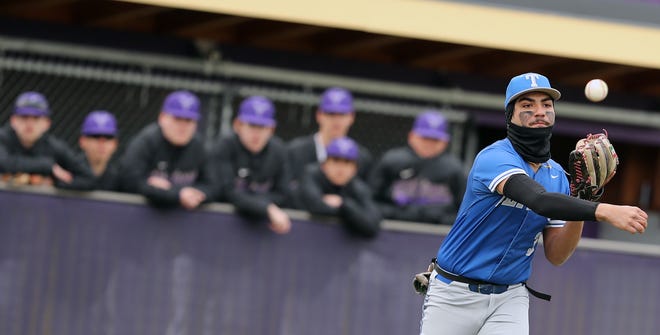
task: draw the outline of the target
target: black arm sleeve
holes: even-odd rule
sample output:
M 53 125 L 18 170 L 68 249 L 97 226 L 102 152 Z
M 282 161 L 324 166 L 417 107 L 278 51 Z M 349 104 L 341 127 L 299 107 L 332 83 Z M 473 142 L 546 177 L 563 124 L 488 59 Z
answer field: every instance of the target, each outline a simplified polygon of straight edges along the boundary
M 526 175 L 522 174 L 515 174 L 508 178 L 504 186 L 503 192 L 505 196 L 526 206 L 538 214 L 549 218 L 570 221 L 596 221 L 595 213 L 598 203 L 575 198 L 561 193 L 547 192 L 544 187 Z

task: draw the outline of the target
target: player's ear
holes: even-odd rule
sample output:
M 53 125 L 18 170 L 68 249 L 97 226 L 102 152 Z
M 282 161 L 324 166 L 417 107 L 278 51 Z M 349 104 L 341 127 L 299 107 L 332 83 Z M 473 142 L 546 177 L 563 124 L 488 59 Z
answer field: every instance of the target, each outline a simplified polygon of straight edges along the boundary
M 158 123 L 162 128 L 163 124 L 167 121 L 165 121 L 167 117 L 165 113 L 164 112 L 160 112 L 158 116 L 158 120 L 157 121 Z
M 408 137 L 408 142 L 410 143 L 414 138 L 415 137 L 415 133 L 413 131 L 409 131 L 408 135 L 407 139 Z
M 505 120 L 507 124 L 512 120 L 515 104 L 516 101 L 511 101 L 505 108 Z
M 355 119 L 356 113 L 354 112 L 352 112 L 348 115 L 350 115 L 350 123 L 352 126 L 355 121 Z
M 17 116 L 12 114 L 10 117 L 10 125 L 11 125 L 13 129 L 14 127 L 15 129 L 16 125 L 18 118 Z
M 234 132 L 238 133 L 241 125 L 242 124 L 240 120 L 237 119 L 239 118 L 236 118 L 233 120 L 232 127 L 234 131 Z

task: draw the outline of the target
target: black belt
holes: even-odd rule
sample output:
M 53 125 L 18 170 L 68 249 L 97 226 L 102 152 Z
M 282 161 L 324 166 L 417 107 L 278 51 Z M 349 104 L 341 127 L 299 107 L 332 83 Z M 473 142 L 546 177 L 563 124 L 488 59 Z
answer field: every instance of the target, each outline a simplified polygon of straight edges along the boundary
M 448 272 L 444 270 L 435 262 L 433 262 L 434 268 L 438 274 L 450 280 L 468 284 L 469 290 L 476 293 L 487 294 L 500 294 L 506 292 L 510 285 L 504 285 L 491 283 L 479 280 L 477 280 L 454 274 Z M 523 284 L 529 292 L 529 293 L 538 298 L 549 301 L 551 300 L 551 296 L 531 289 L 524 281 Z

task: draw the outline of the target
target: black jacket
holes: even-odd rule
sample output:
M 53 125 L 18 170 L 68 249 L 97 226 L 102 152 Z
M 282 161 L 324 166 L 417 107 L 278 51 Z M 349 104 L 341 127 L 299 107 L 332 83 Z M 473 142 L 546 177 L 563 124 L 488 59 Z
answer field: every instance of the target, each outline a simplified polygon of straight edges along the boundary
M 400 220 L 446 224 L 453 224 L 466 188 L 466 176 L 461 162 L 449 153 L 443 153 L 437 156 L 426 159 L 421 158 L 408 146 L 391 149 L 386 152 L 375 166 L 370 175 L 369 184 L 385 218 Z
M 117 192 L 121 190 L 120 185 L 119 164 L 118 159 L 115 154 L 108 163 L 105 170 L 101 176 L 95 176 L 94 183 L 94 190 L 113 191 Z M 91 167 L 84 152 L 82 152 L 78 155 L 78 159 L 82 160 L 91 171 Z
M 153 204 L 157 206 L 175 206 L 179 204 L 179 192 L 183 187 L 190 186 L 206 193 L 206 202 L 212 201 L 214 184 L 204 145 L 200 136 L 196 134 L 188 144 L 182 147 L 178 147 L 171 144 L 163 137 L 160 127 L 156 122 L 147 126 L 130 141 L 120 161 L 120 184 L 123 191 L 142 194 Z M 168 180 L 172 185 L 171 189 L 165 190 L 148 185 L 147 181 L 150 176 L 159 176 Z
M 220 139 L 211 150 L 211 161 L 214 172 L 219 183 L 216 189 L 217 201 L 228 201 L 234 205 L 239 213 L 261 219 L 268 217 L 267 208 L 271 203 L 281 206 L 285 205 L 288 197 L 289 166 L 286 157 L 286 151 L 283 142 L 278 138 L 273 136 L 261 152 L 256 155 L 250 152 L 241 144 L 237 134 L 231 134 Z
M 316 145 L 314 139 L 314 135 L 308 135 L 295 138 L 290 141 L 287 146 L 287 152 L 289 161 L 291 165 L 291 171 L 292 177 L 290 187 L 294 195 L 290 205 L 295 208 L 302 208 L 303 206 L 298 196 L 300 192 L 297 192 L 298 185 L 307 165 L 319 163 L 316 150 Z M 358 169 L 358 176 L 363 180 L 367 180 L 372 165 L 373 159 L 369 150 L 359 144 Z
M 14 130 L 8 125 L 0 128 L 0 173 L 7 173 L 11 174 L 20 173 L 24 173 L 52 177 L 55 187 L 66 189 L 83 190 L 89 190 L 93 189 L 94 183 L 94 177 L 92 172 L 83 161 L 76 157 L 75 152 L 63 141 L 56 138 L 48 133 L 46 133 L 29 149 L 24 148 L 21 144 Z M 73 175 L 73 181 L 69 184 L 63 182 L 59 180 L 52 175 L 52 168 L 56 163 Z
M 307 166 L 299 187 L 300 197 L 305 209 L 312 214 L 332 216 L 338 216 L 344 223 L 346 228 L 350 231 L 368 237 L 374 236 L 380 231 L 380 223 L 382 219 L 381 213 L 372 198 L 371 192 L 367 184 L 357 177 L 353 178 L 346 186 L 337 186 L 331 183 L 322 171 L 318 163 Z M 342 205 L 338 208 L 328 206 L 321 198 L 327 194 L 335 194 L 342 197 Z

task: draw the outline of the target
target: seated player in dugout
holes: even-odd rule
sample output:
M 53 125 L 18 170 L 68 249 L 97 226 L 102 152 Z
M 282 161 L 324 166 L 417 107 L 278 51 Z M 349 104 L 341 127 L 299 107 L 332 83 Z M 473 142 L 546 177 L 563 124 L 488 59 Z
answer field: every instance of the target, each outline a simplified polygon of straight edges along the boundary
M 48 101 L 40 92 L 24 92 L 18 96 L 8 125 L 0 129 L 0 173 L 3 181 L 11 184 L 24 185 L 53 185 L 58 188 L 81 190 L 91 190 L 94 182 L 92 173 L 82 161 L 76 158 L 75 152 L 63 141 L 55 137 L 48 132 L 51 125 L 51 112 Z
M 292 168 L 292 178 L 290 186 L 294 195 L 300 194 L 296 191 L 300 177 L 303 173 L 306 165 L 323 162 L 327 156 L 325 149 L 330 142 L 337 138 L 348 136 L 349 131 L 355 120 L 356 115 L 353 103 L 353 96 L 348 90 L 338 87 L 330 87 L 322 94 L 316 114 L 316 121 L 318 125 L 318 131 L 313 134 L 292 139 L 289 143 L 287 149 Z M 367 148 L 359 146 L 360 155 L 358 159 L 358 175 L 365 181 L 373 160 L 371 154 Z M 292 200 L 291 206 L 300 209 L 302 205 L 296 195 Z
M 254 221 L 268 220 L 268 227 L 274 232 L 280 234 L 288 233 L 291 228 L 291 222 L 287 213 L 281 209 L 288 197 L 289 166 L 286 157 L 286 150 L 283 141 L 274 135 L 276 125 L 274 104 L 267 98 L 262 96 L 251 96 L 241 102 L 237 116 L 233 122 L 233 133 L 221 138 L 211 149 L 211 162 L 218 181 L 216 192 L 218 201 L 227 201 L 234 205 L 239 214 Z
M 188 91 L 174 91 L 165 98 L 157 121 L 144 127 L 129 143 L 120 161 L 121 188 L 125 191 L 144 195 L 152 205 L 159 207 L 182 207 L 191 211 L 213 198 L 213 177 L 210 173 L 206 152 L 202 138 L 197 132 L 198 121 L 201 117 L 199 97 Z
M 367 237 L 374 237 L 379 231 L 382 217 L 380 212 L 372 198 L 371 191 L 366 183 L 357 176 L 359 152 L 358 143 L 347 137 L 341 137 L 332 141 L 326 148 L 327 156 L 326 160 L 319 164 L 307 165 L 299 188 L 300 196 L 306 210 L 313 214 L 333 216 L 339 217 L 349 231 Z
M 117 121 L 113 114 L 107 111 L 97 110 L 89 113 L 86 117 L 81 127 L 81 134 L 79 138 L 79 146 L 81 150 L 81 158 L 91 170 L 95 177 L 95 184 L 94 189 L 98 190 L 115 191 L 119 191 L 119 167 L 115 156 L 118 146 L 118 134 Z
M 451 225 L 455 220 L 466 186 L 466 174 L 462 163 L 446 150 L 450 140 L 447 121 L 441 113 L 435 110 L 427 110 L 418 115 L 408 136 L 408 145 L 388 150 L 375 165 L 370 175 L 369 183 L 379 207 L 385 218 L 399 220 Z

